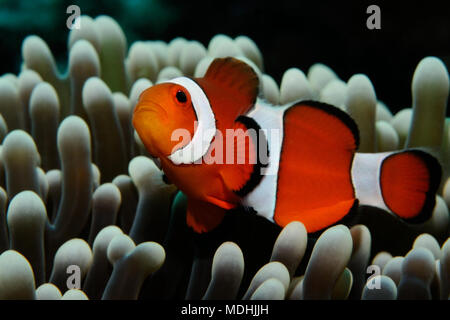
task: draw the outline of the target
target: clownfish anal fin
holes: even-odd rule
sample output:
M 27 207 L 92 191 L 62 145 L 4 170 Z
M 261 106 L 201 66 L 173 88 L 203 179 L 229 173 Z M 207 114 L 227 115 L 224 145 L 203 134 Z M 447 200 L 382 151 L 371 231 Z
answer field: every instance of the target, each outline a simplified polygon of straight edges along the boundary
M 268 158 L 262 160 L 258 148 L 264 145 L 268 157 L 267 141 L 265 136 L 261 129 L 254 119 L 244 116 L 239 116 L 236 120 L 233 129 L 227 132 L 225 139 L 226 142 L 224 148 L 224 164 L 221 169 L 220 173 L 227 188 L 232 191 L 238 196 L 243 197 L 255 188 L 259 183 L 262 177 L 261 172 L 261 168 L 265 166 Z
M 337 210 L 342 217 L 338 220 L 326 225 L 324 224 L 322 228 L 318 228 L 311 232 L 308 232 L 308 236 L 313 238 L 317 238 L 327 229 L 331 227 L 339 224 L 343 224 L 347 226 L 352 226 L 356 223 L 358 223 L 358 209 L 360 204 L 358 199 L 354 199 L 353 202 L 349 201 L 340 202 L 330 207 L 319 208 L 313 213 L 316 215 L 323 215 L 334 214 Z
M 218 226 L 222 222 L 226 210 L 211 203 L 199 200 L 188 198 L 187 207 L 186 221 L 188 226 L 192 228 L 195 232 L 200 233 L 208 232 L 212 230 Z

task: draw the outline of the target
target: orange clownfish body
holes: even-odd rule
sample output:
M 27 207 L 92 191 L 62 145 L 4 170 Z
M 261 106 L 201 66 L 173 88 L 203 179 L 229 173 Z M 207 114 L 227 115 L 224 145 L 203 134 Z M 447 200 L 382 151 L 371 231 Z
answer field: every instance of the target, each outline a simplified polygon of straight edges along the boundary
M 226 211 L 239 206 L 251 207 L 259 214 L 283 227 L 291 221 L 301 221 L 309 232 L 319 231 L 342 220 L 358 203 L 382 208 L 409 222 L 422 222 L 429 217 L 435 203 L 435 194 L 440 182 L 441 169 L 436 159 L 424 152 L 417 150 L 382 153 L 357 153 L 359 138 L 357 126 L 348 114 L 330 105 L 314 101 L 302 101 L 284 106 L 272 106 L 257 98 L 259 86 L 258 76 L 248 64 L 233 58 L 214 59 L 203 78 L 180 77 L 148 88 L 141 95 L 133 116 L 133 124 L 140 138 L 151 155 L 159 159 L 165 176 L 188 196 L 187 223 L 197 232 L 207 232 L 219 225 Z

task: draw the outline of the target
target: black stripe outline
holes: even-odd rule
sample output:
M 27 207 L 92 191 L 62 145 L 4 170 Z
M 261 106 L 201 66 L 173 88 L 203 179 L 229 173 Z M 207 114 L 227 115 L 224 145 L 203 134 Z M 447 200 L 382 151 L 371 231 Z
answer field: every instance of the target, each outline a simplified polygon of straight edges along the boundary
M 269 164 L 263 164 L 261 161 L 259 151 L 259 143 L 261 138 L 266 147 L 267 153 L 267 158 L 269 158 L 270 152 L 268 145 L 267 139 L 264 133 L 258 123 L 252 118 L 245 116 L 240 116 L 234 121 L 242 123 L 248 129 L 254 129 L 256 132 L 256 137 L 257 141 L 253 141 L 256 147 L 257 160 L 249 179 L 239 190 L 232 190 L 237 196 L 243 197 L 255 189 L 256 186 L 260 183 L 263 176 L 261 173 L 261 169 L 267 166 Z

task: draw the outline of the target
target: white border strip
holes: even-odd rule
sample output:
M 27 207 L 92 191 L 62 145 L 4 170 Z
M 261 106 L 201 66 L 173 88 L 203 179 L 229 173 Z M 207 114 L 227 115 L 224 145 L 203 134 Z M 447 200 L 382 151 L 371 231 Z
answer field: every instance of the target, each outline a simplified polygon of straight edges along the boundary
M 173 83 L 184 87 L 189 92 L 191 99 L 198 121 L 198 125 L 190 142 L 185 146 L 173 152 L 168 158 L 176 165 L 183 164 L 191 164 L 200 159 L 206 154 L 216 133 L 215 118 L 208 99 L 206 95 L 199 85 L 194 81 L 186 77 L 180 77 L 164 82 L 167 83 Z

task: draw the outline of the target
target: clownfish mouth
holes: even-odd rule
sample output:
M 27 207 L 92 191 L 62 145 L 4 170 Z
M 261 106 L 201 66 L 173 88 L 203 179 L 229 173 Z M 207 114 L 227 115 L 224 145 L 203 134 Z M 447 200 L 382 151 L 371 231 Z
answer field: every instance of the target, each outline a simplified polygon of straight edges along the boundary
M 144 112 L 155 113 L 161 116 L 165 119 L 169 118 L 168 117 L 166 110 L 160 105 L 158 103 L 151 101 L 145 101 L 145 103 L 140 103 L 136 106 L 135 113 L 136 116 L 139 113 Z

